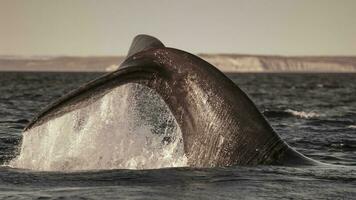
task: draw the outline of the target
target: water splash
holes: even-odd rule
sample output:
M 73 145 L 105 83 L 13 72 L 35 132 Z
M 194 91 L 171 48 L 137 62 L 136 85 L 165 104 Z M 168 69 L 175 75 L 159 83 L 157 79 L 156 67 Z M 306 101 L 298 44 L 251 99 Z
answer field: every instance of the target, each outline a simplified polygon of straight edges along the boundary
M 181 131 L 169 109 L 159 95 L 147 87 L 137 84 L 129 84 L 115 89 L 97 101 L 84 108 L 73 111 L 37 127 L 31 129 L 23 134 L 23 140 L 19 156 L 8 163 L 11 167 L 50 171 L 90 170 L 97 169 L 145 169 L 186 166 L 187 162 L 184 152 Z

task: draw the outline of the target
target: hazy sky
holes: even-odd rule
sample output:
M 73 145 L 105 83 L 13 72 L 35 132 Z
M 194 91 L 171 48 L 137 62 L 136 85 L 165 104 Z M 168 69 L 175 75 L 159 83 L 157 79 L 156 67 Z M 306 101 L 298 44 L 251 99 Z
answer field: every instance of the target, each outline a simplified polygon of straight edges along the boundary
M 261 54 L 304 55 L 356 55 L 356 0 L 233 0 L 229 1 L 219 0 L 214 1 L 198 0 L 92 0 L 0 0 L 0 55 L 125 55 L 132 39 L 137 34 L 142 33 L 151 34 L 161 39 L 166 45 L 197 53 L 238 53 Z

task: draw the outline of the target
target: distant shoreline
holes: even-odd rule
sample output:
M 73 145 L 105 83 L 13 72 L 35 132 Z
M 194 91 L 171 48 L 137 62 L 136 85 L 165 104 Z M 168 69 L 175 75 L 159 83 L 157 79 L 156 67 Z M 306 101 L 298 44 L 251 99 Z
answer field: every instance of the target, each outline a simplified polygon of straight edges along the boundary
M 209 62 L 225 73 L 356 73 L 356 56 L 278 56 L 256 55 L 226 54 L 199 54 L 200 57 Z M 5 72 L 18 72 L 22 71 L 25 72 L 107 72 L 115 70 L 125 58 L 124 56 L 101 56 L 79 57 L 64 56 L 60 57 L 51 57 L 41 56 L 27 57 L 5 56 L 0 56 L 0 71 Z

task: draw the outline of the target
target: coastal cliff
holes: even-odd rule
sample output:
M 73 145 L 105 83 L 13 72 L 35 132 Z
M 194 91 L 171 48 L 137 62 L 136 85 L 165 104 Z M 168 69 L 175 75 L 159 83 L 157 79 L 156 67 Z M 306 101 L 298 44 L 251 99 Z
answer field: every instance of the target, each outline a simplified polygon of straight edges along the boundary
M 222 71 L 227 72 L 260 72 L 267 73 L 271 72 L 284 73 L 304 73 L 308 72 L 339 73 L 349 73 L 356 72 L 356 56 L 301 56 L 297 57 L 279 56 L 239 55 L 241 54 L 199 54 L 200 57 L 217 67 Z M 0 71 L 99 71 L 97 72 L 111 71 L 115 70 L 124 59 L 123 56 L 89 57 L 26 57 L 0 56 Z
M 249 55 L 209 54 L 201 54 L 200 56 L 205 60 L 216 66 L 221 70 L 227 72 L 356 72 L 356 56 L 343 57 L 339 56 L 328 57 L 314 56 L 293 57 L 281 56 L 267 56 Z

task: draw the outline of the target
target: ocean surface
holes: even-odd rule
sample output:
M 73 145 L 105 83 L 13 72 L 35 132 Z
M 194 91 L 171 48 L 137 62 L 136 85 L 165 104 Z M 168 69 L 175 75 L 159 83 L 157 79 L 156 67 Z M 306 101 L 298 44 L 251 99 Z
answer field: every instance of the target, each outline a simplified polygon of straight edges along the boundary
M 22 139 L 22 130 L 32 117 L 52 101 L 84 83 L 103 74 L 99 73 L 62 73 L 0 72 L 0 165 L 0 199 L 190 199 L 356 199 L 356 74 L 228 74 L 229 77 L 247 93 L 285 141 L 302 153 L 314 159 L 331 165 L 307 167 L 261 166 L 251 167 L 234 167 L 203 169 L 196 169 L 185 167 L 143 170 L 111 169 L 68 171 L 41 171 L 10 167 L 6 164 L 18 155 Z

